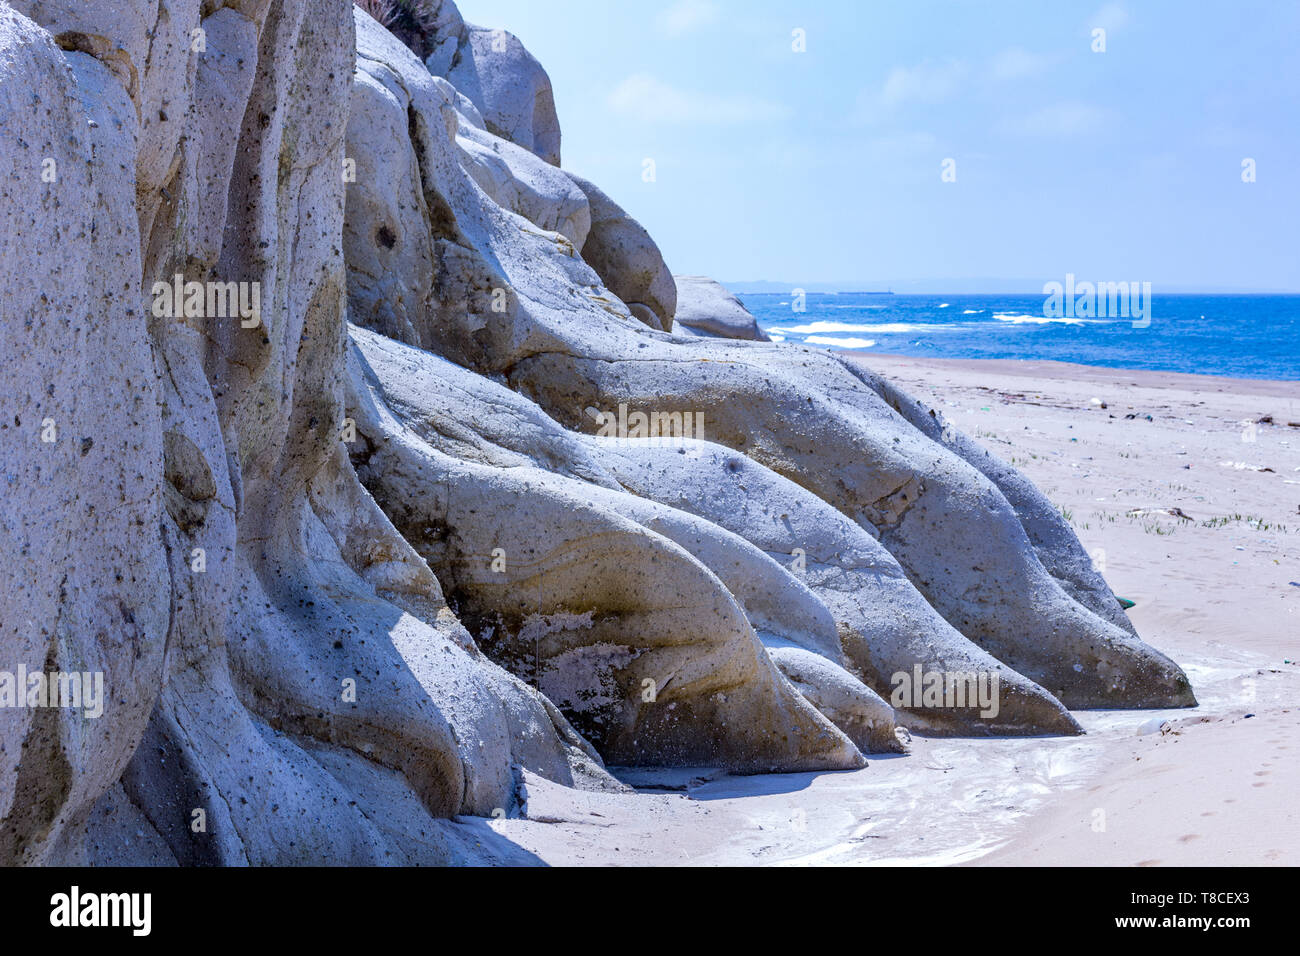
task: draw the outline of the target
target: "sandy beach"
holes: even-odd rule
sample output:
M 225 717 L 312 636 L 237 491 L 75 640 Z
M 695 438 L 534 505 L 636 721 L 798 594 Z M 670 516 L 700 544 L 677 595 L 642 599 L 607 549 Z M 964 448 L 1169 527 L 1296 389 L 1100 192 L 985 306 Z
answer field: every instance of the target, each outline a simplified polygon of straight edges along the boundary
M 1248 928 L 1288 895 L 1264 890 L 1300 852 L 1300 272 L 1294 111 L 1300 7 L 1128 3 L 989 5 L 685 0 L 646 4 L 496 0 L 0 0 L 0 127 L 0 246 L 0 843 L 0 871 L 24 870 L 5 897 L 19 930 L 97 929 L 183 940 L 208 932 L 188 902 L 227 867 L 243 921 L 336 946 L 335 922 L 314 917 L 318 878 L 250 872 L 310 867 L 364 911 L 420 911 L 439 888 L 380 867 L 999 867 L 997 896 L 895 881 L 884 907 L 892 925 L 1098 931 Z M 556 907 L 575 900 L 568 872 L 554 883 Z M 1199 24 L 1231 20 L 1231 43 Z
M 1117 593 L 1136 603 L 1129 613 L 1143 638 L 1175 659 L 1191 677 L 1200 705 L 1187 710 L 1075 712 L 1088 734 L 1079 738 L 913 739 L 908 756 L 872 758 L 868 767 L 855 772 L 738 777 L 706 769 L 622 773 L 643 792 L 633 795 L 581 795 L 531 777 L 525 818 L 453 824 L 463 838 L 496 844 L 503 858 L 562 864 L 748 864 L 1227 865 L 1300 863 L 1300 764 L 1295 753 L 1300 707 L 1300 384 L 1094 368 L 1047 362 L 967 362 L 864 355 L 860 359 L 895 380 L 1028 475 L 1061 508 Z

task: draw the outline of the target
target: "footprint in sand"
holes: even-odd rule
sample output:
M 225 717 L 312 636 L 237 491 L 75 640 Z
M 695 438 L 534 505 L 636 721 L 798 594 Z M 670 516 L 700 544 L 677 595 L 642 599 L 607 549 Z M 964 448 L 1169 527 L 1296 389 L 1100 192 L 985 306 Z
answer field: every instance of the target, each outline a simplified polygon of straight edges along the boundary
M 1200 834 L 1188 834 L 1178 838 L 1180 843 L 1188 843 L 1195 840 L 1200 838 Z

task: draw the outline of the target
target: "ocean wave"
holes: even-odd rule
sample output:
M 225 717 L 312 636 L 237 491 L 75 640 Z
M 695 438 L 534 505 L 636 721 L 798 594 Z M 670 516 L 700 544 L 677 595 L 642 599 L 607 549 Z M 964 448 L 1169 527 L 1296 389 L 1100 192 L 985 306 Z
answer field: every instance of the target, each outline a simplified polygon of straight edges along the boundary
M 817 344 L 850 349 L 870 348 L 876 345 L 876 340 L 851 337 L 834 337 L 813 335 L 803 339 L 804 343 L 811 344 Z
M 967 309 L 962 312 L 963 316 L 964 315 L 982 314 L 985 310 L 977 310 Z
M 1049 317 L 1040 314 L 1036 315 L 1017 313 L 994 313 L 994 319 L 1015 324 L 1051 324 L 1056 323 L 1074 325 L 1083 324 L 1083 319 L 1062 317 Z
M 785 327 L 773 327 L 768 330 L 779 333 L 800 334 L 812 334 L 836 332 L 901 333 L 919 331 L 930 331 L 948 326 L 933 325 L 924 323 L 882 323 L 872 324 L 836 322 L 823 320 L 797 326 Z

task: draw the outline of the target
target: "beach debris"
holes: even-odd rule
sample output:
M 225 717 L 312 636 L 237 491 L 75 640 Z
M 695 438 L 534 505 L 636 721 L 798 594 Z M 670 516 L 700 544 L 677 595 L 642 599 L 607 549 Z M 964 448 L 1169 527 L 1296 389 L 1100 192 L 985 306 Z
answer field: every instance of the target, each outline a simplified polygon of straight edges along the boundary
M 1136 602 L 1126 598 L 1116 595 L 1117 600 L 1123 609 L 1127 610 L 1135 606 Z
M 1190 521 L 1194 520 L 1191 516 L 1187 515 L 1180 507 L 1175 506 L 1170 508 L 1160 509 L 1133 509 L 1125 513 L 1127 517 L 1142 517 L 1154 515 L 1161 515 L 1178 518 Z
M 1274 419 L 1271 414 L 1267 414 L 1255 420 L 1257 424 L 1275 424 Z
M 1237 470 L 1249 470 L 1263 473 L 1268 472 L 1276 472 L 1272 467 L 1261 466 L 1244 462 L 1236 462 L 1230 460 L 1218 462 L 1221 467 L 1228 467 Z
M 1136 735 L 1143 736 L 1159 732 L 1162 736 L 1172 731 L 1172 726 L 1169 721 L 1159 717 L 1154 717 L 1142 723 L 1137 729 Z
M 1100 398 L 1094 397 L 1089 400 L 1089 404 L 1100 407 L 1102 409 L 1108 408 L 1108 404 Z
M 1291 586 L 1298 587 L 1300 587 L 1300 582 L 1295 581 L 1291 581 L 1287 583 Z

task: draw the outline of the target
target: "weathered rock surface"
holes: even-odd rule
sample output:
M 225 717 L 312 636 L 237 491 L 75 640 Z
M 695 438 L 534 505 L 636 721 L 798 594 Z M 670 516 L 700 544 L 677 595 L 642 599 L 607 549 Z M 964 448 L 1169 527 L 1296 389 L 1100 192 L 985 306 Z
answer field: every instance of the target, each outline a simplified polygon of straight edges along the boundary
M 451 0 L 360 0 L 356 5 L 410 48 L 435 76 L 446 77 L 473 106 L 486 130 L 525 149 L 552 166 L 559 166 L 561 136 L 550 79 L 541 64 L 527 51 L 517 37 L 503 29 L 487 29 L 467 23 Z
M 671 330 L 677 299 L 676 284 L 657 246 L 646 230 L 595 185 L 580 177 L 569 174 L 590 201 L 591 229 L 582 250 L 584 260 L 595 270 L 609 290 L 625 303 L 634 315 L 652 329 Z
M 687 331 L 722 338 L 768 341 L 767 337 L 758 326 L 757 322 L 736 296 L 715 280 L 702 276 L 674 276 L 677 295 L 674 319 L 675 326 L 685 326 Z
M 708 760 L 738 770 L 809 765 L 856 759 L 772 671 L 756 632 L 817 647 L 838 663 L 842 658 L 835 621 L 809 590 L 747 541 L 689 514 L 622 491 L 578 438 L 566 432 L 529 402 L 500 386 L 399 343 L 357 328 L 354 380 L 365 384 L 352 401 L 366 450 L 357 467 L 367 485 L 433 567 L 465 618 L 500 659 L 528 675 L 565 710 L 606 757 L 619 763 L 698 762 L 708 722 L 721 720 L 735 729 L 726 740 L 708 742 Z M 808 723 L 792 751 L 766 741 L 773 706 L 781 708 L 781 724 Z M 893 737 L 892 709 L 863 686 L 859 707 L 880 725 L 877 737 Z M 573 660 L 578 649 L 607 656 L 603 668 L 583 678 Z M 600 701 L 599 715 L 583 717 L 581 701 Z M 661 721 L 665 708 L 673 718 L 654 734 L 639 728 Z M 577 690 L 572 685 L 579 678 L 603 681 Z M 725 674 L 728 690 L 721 696 L 716 681 Z M 708 680 L 689 681 L 690 673 L 710 675 Z
M 354 56 L 351 5 L 340 0 L 273 0 L 217 9 L 199 24 L 198 6 L 31 4 L 33 14 L 92 38 L 62 52 L 40 27 L 3 7 L 6 118 L 26 131 L 5 139 L 5 221 L 55 240 L 42 275 L 26 254 L 6 246 L 3 262 L 15 270 L 0 327 L 24 362 L 6 366 L 3 391 L 14 441 L 6 441 L 5 561 L 29 560 L 30 589 L 9 590 L 0 606 L 6 666 L 104 671 L 105 714 L 89 720 L 66 710 L 4 710 L 3 842 L 9 860 L 27 862 L 327 863 L 448 862 L 461 852 L 438 839 L 434 818 L 514 807 L 519 767 L 571 784 L 617 787 L 551 702 L 485 658 L 444 603 L 436 578 L 360 486 L 342 445 L 344 349 L 343 175 Z M 151 290 L 174 276 L 258 283 L 261 321 L 247 326 L 238 316 L 159 314 Z M 165 94 L 170 137 L 136 132 L 142 106 Z M 192 24 L 203 29 L 204 49 L 157 43 Z M 43 418 L 59 427 L 58 441 L 40 443 Z M 40 180 L 45 157 L 57 162 L 58 180 Z
M 0 706 L 0 862 L 16 863 L 287 864 L 522 862 L 522 854 L 448 818 L 516 811 L 525 773 L 568 787 L 620 789 L 602 763 L 712 765 L 743 772 L 856 768 L 867 751 L 896 750 L 896 721 L 938 733 L 1077 733 L 1065 706 L 1169 706 L 1193 702 L 1182 671 L 1138 639 L 1066 525 L 1031 484 L 887 383 L 820 352 L 757 341 L 671 335 L 679 290 L 649 235 L 594 186 L 559 170 L 559 130 L 546 74 L 510 34 L 465 25 L 451 1 L 366 0 L 394 32 L 343 0 L 17 0 L 0 4 L 0 342 L 9 358 L 0 374 L 0 562 L 12 572 L 0 602 L 0 696 L 6 672 L 102 673 L 102 709 Z M 918 667 L 999 675 L 999 712 L 887 703 L 895 675 Z M 682 318 L 713 336 L 750 328 L 706 283 L 687 283 Z M 175 278 L 257 291 L 257 311 L 165 304 Z M 666 440 L 623 431 L 637 415 L 675 430 Z
M 553 166 L 560 166 L 561 135 L 550 80 L 545 71 L 513 34 L 501 29 L 486 29 L 466 24 L 460 39 L 456 56 L 444 74 L 436 62 L 428 63 L 432 72 L 443 75 L 478 108 L 489 131 L 529 151 Z
M 0 250 L 3 290 L 0 341 L 7 357 L 0 372 L 0 480 L 3 484 L 0 559 L 7 576 L 0 602 L 0 667 L 8 678 L 0 692 L 0 860 L 7 864 L 41 862 L 59 847 L 64 827 L 76 823 L 127 764 L 142 735 L 160 690 L 168 619 L 168 580 L 157 516 L 163 499 L 163 434 L 146 317 L 138 295 L 140 241 L 134 206 L 138 125 L 126 91 L 109 68 L 85 52 L 62 52 L 48 32 L 0 3 Z M 30 673 L 102 674 L 97 716 L 86 711 L 32 706 L 20 669 Z

